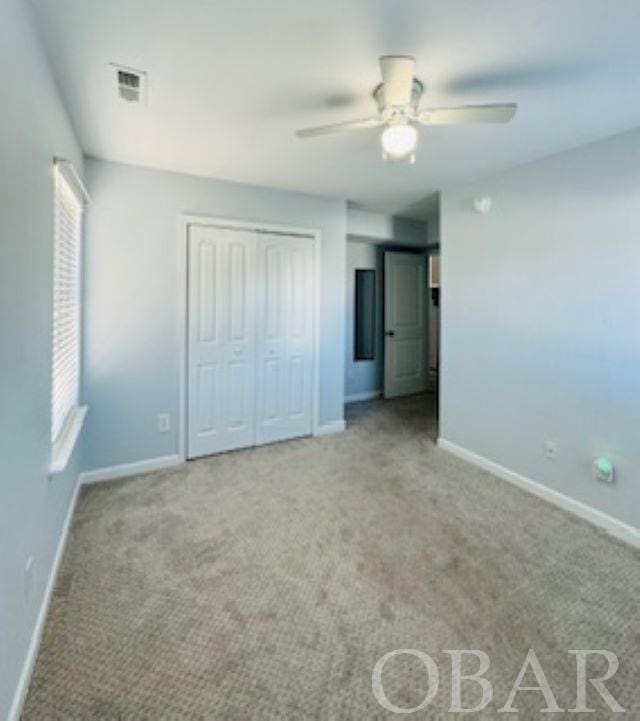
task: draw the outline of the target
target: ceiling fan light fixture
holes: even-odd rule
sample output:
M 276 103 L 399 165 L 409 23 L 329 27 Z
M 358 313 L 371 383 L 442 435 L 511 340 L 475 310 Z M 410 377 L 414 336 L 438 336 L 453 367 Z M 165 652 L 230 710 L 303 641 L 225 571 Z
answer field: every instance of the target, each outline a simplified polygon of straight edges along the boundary
M 333 133 L 378 127 L 383 129 L 380 137 L 383 160 L 414 163 L 418 137 L 416 126 L 453 125 L 484 123 L 507 123 L 513 118 L 517 110 L 517 104 L 512 102 L 448 107 L 421 107 L 420 103 L 424 90 L 424 84 L 414 76 L 415 60 L 410 56 L 382 56 L 379 60 L 382 81 L 372 92 L 379 112 L 373 116 L 297 130 L 296 135 L 301 138 L 311 138 Z
M 418 135 L 416 128 L 408 123 L 395 123 L 385 128 L 381 135 L 381 141 L 383 152 L 383 158 L 393 160 L 402 160 L 409 158 L 413 155 L 417 145 Z

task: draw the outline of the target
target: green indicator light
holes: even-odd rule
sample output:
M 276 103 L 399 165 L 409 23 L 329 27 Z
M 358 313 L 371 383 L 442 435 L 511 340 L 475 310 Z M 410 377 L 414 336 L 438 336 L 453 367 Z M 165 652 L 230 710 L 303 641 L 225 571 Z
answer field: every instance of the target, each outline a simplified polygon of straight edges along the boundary
M 604 458 L 599 458 L 596 462 L 598 470 L 605 475 L 610 475 L 613 471 L 613 464 L 608 460 Z

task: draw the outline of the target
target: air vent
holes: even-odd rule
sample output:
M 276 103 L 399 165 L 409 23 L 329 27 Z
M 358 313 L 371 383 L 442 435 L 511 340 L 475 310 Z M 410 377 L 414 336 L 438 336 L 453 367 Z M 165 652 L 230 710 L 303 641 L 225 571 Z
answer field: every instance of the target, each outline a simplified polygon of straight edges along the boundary
M 130 68 L 114 65 L 116 73 L 116 80 L 119 97 L 123 100 L 133 103 L 141 103 L 145 101 L 146 79 L 146 73 L 141 71 Z

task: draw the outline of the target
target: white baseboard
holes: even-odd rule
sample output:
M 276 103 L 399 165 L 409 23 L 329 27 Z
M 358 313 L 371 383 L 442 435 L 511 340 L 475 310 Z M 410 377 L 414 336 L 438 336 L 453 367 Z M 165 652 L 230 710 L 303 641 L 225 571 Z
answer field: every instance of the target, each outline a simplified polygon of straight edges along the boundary
M 346 424 L 344 419 L 340 420 L 336 420 L 319 426 L 314 430 L 313 436 L 324 436 L 342 432 L 346 429 Z
M 347 404 L 375 399 L 376 399 L 382 396 L 382 390 L 375 390 L 356 394 L 352 394 L 345 397 L 345 404 Z
M 184 459 L 177 454 L 153 458 L 135 462 L 122 464 L 83 472 L 80 475 L 80 483 L 84 485 L 141 474 L 174 466 L 182 463 Z
M 493 474 L 498 477 L 551 503 L 593 524 L 619 539 L 635 547 L 640 547 L 640 529 L 636 528 L 610 516 L 584 503 L 552 489 L 540 483 L 500 465 L 465 448 L 443 438 L 438 438 L 438 446 L 447 451 Z
M 52 596 L 60 566 L 66 545 L 81 485 L 78 478 L 63 525 L 58 543 L 51 567 L 44 594 L 30 641 L 12 703 L 8 714 L 7 721 L 19 721 L 28 690 L 38 653 Z

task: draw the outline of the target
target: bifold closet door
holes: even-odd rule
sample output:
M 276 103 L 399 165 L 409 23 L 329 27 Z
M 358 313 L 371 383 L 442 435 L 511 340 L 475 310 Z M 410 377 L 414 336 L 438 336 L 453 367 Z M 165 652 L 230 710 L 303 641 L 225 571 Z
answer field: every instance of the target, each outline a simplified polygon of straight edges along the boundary
M 256 403 L 255 382 L 256 374 L 255 233 L 204 226 L 190 226 L 188 248 L 188 458 L 196 457 L 256 444 Z
M 257 413 L 256 442 L 261 444 L 310 434 L 312 429 L 314 258 L 313 244 L 309 238 L 260 233 L 257 239 Z

